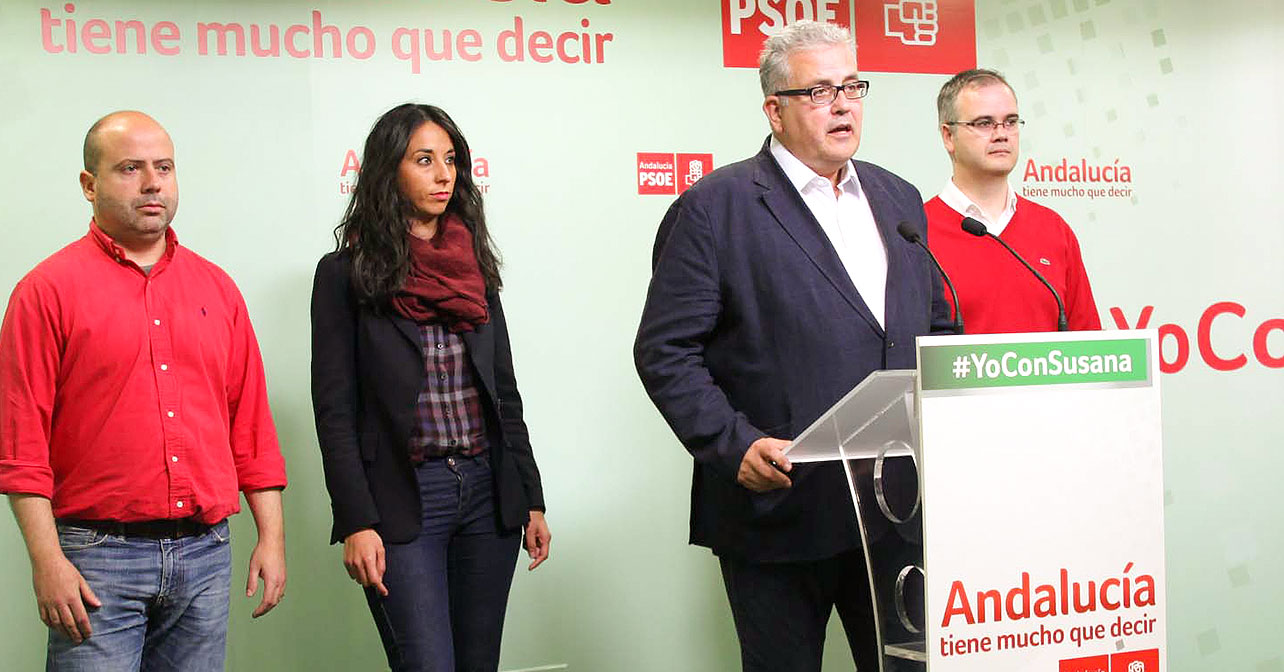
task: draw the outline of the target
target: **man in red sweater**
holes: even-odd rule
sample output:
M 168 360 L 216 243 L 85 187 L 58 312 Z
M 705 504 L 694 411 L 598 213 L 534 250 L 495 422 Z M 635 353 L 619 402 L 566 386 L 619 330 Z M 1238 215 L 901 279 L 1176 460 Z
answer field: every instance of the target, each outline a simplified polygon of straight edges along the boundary
M 1025 121 L 1019 117 L 1015 92 L 998 72 L 975 68 L 955 75 L 941 89 L 937 102 L 941 136 L 953 166 L 952 177 L 940 194 L 925 204 L 929 227 L 928 242 L 956 287 L 967 333 L 1007 333 L 1057 330 L 1058 309 L 1054 298 L 1041 283 L 997 241 L 967 233 L 959 226 L 965 217 L 974 218 L 1008 244 L 1050 282 L 1064 301 L 1069 330 L 1096 330 L 1102 327 L 1075 235 L 1063 219 L 1052 210 L 1017 195 L 1007 180 L 1018 160 L 1020 131 Z

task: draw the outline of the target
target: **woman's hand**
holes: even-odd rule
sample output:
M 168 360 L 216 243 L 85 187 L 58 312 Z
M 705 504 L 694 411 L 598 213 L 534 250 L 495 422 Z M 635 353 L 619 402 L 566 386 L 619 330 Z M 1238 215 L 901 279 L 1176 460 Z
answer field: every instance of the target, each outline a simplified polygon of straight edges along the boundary
M 376 589 L 381 596 L 388 596 L 388 591 L 381 581 L 386 568 L 384 546 L 378 533 L 372 529 L 364 529 L 353 533 L 344 539 L 343 562 L 350 577 L 364 587 Z
M 532 561 L 527 570 L 533 570 L 548 558 L 551 535 L 543 512 L 532 509 L 529 513 L 530 518 L 524 529 L 524 545 Z

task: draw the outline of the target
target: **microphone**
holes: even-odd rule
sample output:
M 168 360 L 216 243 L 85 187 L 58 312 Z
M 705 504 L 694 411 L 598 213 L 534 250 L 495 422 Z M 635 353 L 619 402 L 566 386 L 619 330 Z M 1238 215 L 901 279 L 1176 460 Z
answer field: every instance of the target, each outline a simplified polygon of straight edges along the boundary
M 1024 259 L 1003 240 L 999 237 L 989 233 L 985 225 L 972 217 L 965 217 L 961 223 L 962 229 L 969 234 L 979 237 L 988 237 L 998 242 L 1045 286 L 1052 294 L 1058 306 L 1058 331 L 1068 331 L 1068 323 L 1063 301 L 1053 286 Z
M 941 275 L 951 294 L 954 308 L 954 332 L 958 335 L 964 334 L 964 328 L 961 308 L 955 288 L 949 277 L 935 256 L 922 240 L 922 236 L 906 221 L 901 221 L 896 228 L 899 235 L 908 242 L 919 246 L 925 251 Z

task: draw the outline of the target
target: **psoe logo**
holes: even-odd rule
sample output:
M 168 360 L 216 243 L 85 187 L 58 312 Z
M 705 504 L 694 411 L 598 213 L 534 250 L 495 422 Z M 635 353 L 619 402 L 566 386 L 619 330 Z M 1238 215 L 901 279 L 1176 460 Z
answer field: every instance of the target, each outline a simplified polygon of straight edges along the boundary
M 639 195 L 674 195 L 682 193 L 702 177 L 713 169 L 713 159 L 710 153 L 699 154 L 687 153 L 653 153 L 638 152 L 637 157 L 637 182 Z
M 976 24 L 974 0 L 855 0 L 854 14 L 855 36 L 858 47 L 858 63 L 862 71 L 944 74 L 950 74 L 976 67 Z
M 897 37 L 902 44 L 912 46 L 931 46 L 936 44 L 939 27 L 937 4 L 934 0 L 899 0 L 894 2 L 886 2 L 883 7 L 884 13 L 884 37 Z
M 756 67 L 764 41 L 790 24 L 803 19 L 832 23 L 852 30 L 859 49 L 858 63 L 862 72 L 953 74 L 976 66 L 976 33 L 975 0 L 721 0 L 724 67 Z
M 1101 655 L 1077 658 L 1071 659 L 1064 659 L 1059 661 L 1058 672 L 1110 672 L 1110 662 L 1108 653 Z
M 339 193 L 343 195 L 351 195 L 356 185 L 356 180 L 361 168 L 360 155 L 353 149 L 347 149 L 341 165 L 338 188 Z M 490 172 L 488 159 L 473 154 L 471 172 L 474 183 L 482 194 L 488 193 Z
M 1159 653 L 1158 649 L 1136 651 L 1111 654 L 1111 672 L 1159 672 Z
M 738 67 L 757 68 L 758 58 L 764 41 L 787 26 L 799 20 L 810 20 L 837 24 L 845 28 L 851 28 L 851 7 L 848 0 L 722 0 L 723 67 Z

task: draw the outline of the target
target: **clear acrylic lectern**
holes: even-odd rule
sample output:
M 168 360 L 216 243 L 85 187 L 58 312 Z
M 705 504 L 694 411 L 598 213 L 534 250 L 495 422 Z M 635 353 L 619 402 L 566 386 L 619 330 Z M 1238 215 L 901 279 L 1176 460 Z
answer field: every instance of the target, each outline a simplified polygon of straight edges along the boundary
M 922 528 L 918 472 L 919 442 L 915 398 L 916 370 L 888 370 L 874 372 L 835 404 L 791 443 L 786 452 L 792 462 L 841 461 L 844 465 L 863 544 L 871 586 L 881 672 L 920 672 L 926 668 Z

